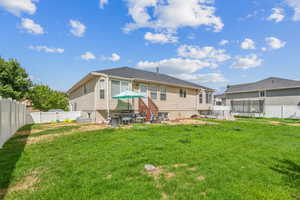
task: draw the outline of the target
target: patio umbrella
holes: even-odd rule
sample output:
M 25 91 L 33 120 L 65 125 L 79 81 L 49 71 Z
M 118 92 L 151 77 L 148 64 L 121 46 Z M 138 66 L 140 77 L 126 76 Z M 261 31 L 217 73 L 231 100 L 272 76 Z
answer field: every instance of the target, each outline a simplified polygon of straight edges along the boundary
M 145 96 L 145 94 L 143 94 L 131 91 L 125 91 L 121 93 L 112 97 L 114 99 L 128 99 L 128 111 L 129 109 L 129 99 L 138 98 L 144 98 Z

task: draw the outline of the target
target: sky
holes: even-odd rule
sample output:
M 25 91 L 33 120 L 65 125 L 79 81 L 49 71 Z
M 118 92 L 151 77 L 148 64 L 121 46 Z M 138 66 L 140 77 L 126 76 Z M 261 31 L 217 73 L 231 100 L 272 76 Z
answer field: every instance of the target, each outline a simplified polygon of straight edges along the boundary
M 46 84 L 57 90 L 66 91 L 89 72 L 110 68 L 126 66 L 153 71 L 158 67 L 161 72 L 205 86 L 213 88 L 221 92 L 229 85 L 256 81 L 270 77 L 277 77 L 300 80 L 300 0 L 128 0 L 0 0 L 0 56 L 6 59 L 12 58 L 17 59 L 30 75 L 31 79 L 36 83 Z

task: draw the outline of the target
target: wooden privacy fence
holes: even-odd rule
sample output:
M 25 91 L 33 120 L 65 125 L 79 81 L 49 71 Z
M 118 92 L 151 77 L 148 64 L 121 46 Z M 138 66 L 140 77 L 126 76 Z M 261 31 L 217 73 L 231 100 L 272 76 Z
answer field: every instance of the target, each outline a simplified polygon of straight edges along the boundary
M 12 137 L 17 130 L 26 124 L 26 105 L 14 100 L 10 99 L 2 99 L 0 96 L 0 149 L 6 141 Z

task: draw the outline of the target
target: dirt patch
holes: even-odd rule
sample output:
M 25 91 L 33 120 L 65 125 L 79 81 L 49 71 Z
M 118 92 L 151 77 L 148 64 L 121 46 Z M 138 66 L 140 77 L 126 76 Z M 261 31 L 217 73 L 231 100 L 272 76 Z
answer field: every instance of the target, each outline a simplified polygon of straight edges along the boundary
M 188 165 L 184 163 L 176 163 L 178 164 L 174 164 L 173 167 L 175 168 L 186 167 Z
M 76 126 L 81 125 L 77 123 L 61 122 L 59 123 L 52 123 L 40 125 L 43 127 L 41 128 L 49 129 L 58 128 L 66 126 Z
M 79 129 L 68 131 L 70 132 L 56 133 L 50 134 L 33 137 L 24 138 L 20 139 L 21 142 L 25 142 L 27 144 L 36 144 L 40 142 L 47 141 L 49 141 L 55 138 L 62 136 L 70 135 L 76 133 L 87 131 L 100 130 L 107 128 L 109 127 L 106 125 L 101 125 L 103 124 L 98 125 L 92 124 L 94 125 L 85 125 L 79 128 Z
M 207 196 L 207 192 L 201 192 L 200 195 L 203 196 Z
M 39 129 L 35 129 L 33 130 L 19 131 L 15 134 L 15 136 L 26 135 L 28 135 L 41 132 L 45 130 Z
M 167 193 L 163 192 L 162 195 L 162 199 L 169 199 L 169 195 Z
M 297 127 L 300 127 L 300 123 L 286 123 L 285 125 Z
M 109 127 L 108 125 L 100 124 L 97 125 L 95 124 L 91 125 L 89 125 L 83 126 L 75 131 L 78 131 L 76 132 L 81 131 L 86 131 L 101 130 L 106 128 L 110 128 Z
M 38 177 L 39 173 L 38 171 L 33 171 L 31 174 L 21 179 L 16 185 L 12 186 L 11 186 L 6 190 L 2 190 L 3 194 L 7 193 L 16 192 L 14 191 L 29 190 L 33 190 L 35 189 L 35 185 L 38 183 L 39 179 Z
M 278 121 L 267 121 L 269 124 L 274 125 L 282 125 L 282 123 Z
M 199 120 L 189 119 L 184 119 L 180 120 L 174 120 L 161 122 L 168 125 L 208 125 L 206 124 L 212 125 L 216 125 L 219 123 L 213 122 L 203 121 Z
M 300 123 L 286 123 L 278 121 L 267 121 L 269 124 L 277 126 L 280 125 L 284 125 L 296 127 L 300 127 Z
M 204 181 L 205 179 L 205 177 L 203 176 L 198 176 L 196 179 L 200 181 Z
M 105 179 L 111 179 L 112 178 L 112 174 L 107 174 L 109 175 L 106 175 Z
M 160 176 L 164 176 L 166 179 L 170 179 L 176 176 L 177 175 L 173 172 L 171 172 L 159 166 L 157 167 L 151 167 L 151 166 L 150 164 L 150 168 L 146 168 L 146 174 L 154 178 L 155 181 L 158 181 L 160 177 Z M 143 172 L 144 174 L 144 171 Z
M 197 168 L 193 167 L 194 168 L 189 168 L 186 170 L 190 171 L 194 171 L 193 172 L 197 171 Z

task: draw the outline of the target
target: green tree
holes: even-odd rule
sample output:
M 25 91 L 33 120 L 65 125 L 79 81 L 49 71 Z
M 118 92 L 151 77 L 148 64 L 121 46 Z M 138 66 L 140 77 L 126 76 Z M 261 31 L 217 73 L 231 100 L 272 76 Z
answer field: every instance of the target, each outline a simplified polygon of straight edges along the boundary
M 28 75 L 25 70 L 20 65 L 16 60 L 12 59 L 8 61 L 6 61 L 0 57 L 0 96 L 1 96 L 5 98 L 10 98 L 14 99 L 19 100 L 23 98 L 26 98 L 30 89 L 32 85 L 32 83 Z
M 68 105 L 69 105 L 68 101 L 68 97 L 65 93 L 56 91 L 51 89 L 49 86 L 45 85 L 35 85 L 32 89 L 29 96 L 32 102 L 34 108 L 43 111 L 48 111 L 51 109 L 62 109 L 66 111 L 68 110 Z

